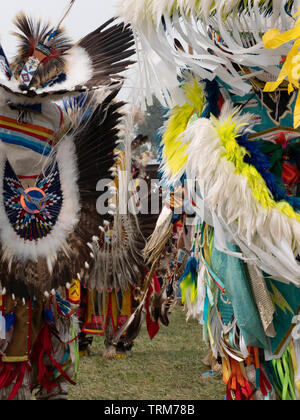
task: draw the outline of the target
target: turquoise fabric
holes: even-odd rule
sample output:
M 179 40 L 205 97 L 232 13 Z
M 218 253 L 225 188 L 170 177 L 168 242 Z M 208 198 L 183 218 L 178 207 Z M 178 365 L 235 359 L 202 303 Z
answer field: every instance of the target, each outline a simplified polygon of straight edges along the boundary
M 289 344 L 290 334 L 293 328 L 292 319 L 293 321 L 294 316 L 298 314 L 300 310 L 300 289 L 291 284 L 286 284 L 269 278 L 265 275 L 266 283 L 276 309 L 273 322 L 276 333 L 276 337 L 271 339 L 272 354 L 276 354 Z
M 221 316 L 222 322 L 225 326 L 229 326 L 234 320 L 235 319 L 233 307 L 230 301 L 226 301 L 228 299 L 226 295 L 221 296 L 221 292 L 219 290 L 218 293 L 217 304 L 218 310 Z
M 275 127 L 279 125 L 283 127 L 293 127 L 294 110 L 296 101 L 296 96 L 293 92 L 290 96 L 287 91 L 279 91 L 280 99 L 276 96 L 276 100 L 273 100 L 273 95 L 267 94 L 257 88 L 256 92 L 253 88 L 251 93 L 241 96 L 231 94 L 231 99 L 234 105 L 242 107 L 242 113 L 250 113 L 255 115 L 255 122 L 254 131 L 258 133 Z M 230 87 L 225 83 L 219 79 L 218 80 L 220 86 L 225 88 L 229 92 L 231 91 Z M 253 68 L 253 72 L 260 69 L 257 69 Z
M 231 303 L 239 329 L 240 329 L 247 346 L 252 346 L 269 349 L 269 341 L 264 332 L 260 318 L 252 293 L 243 261 L 227 254 L 220 252 L 213 246 L 211 258 L 211 266 L 213 270 L 220 278 L 224 282 L 226 290 L 226 297 Z M 241 252 L 236 245 L 228 244 L 228 248 L 234 252 Z M 228 315 L 224 313 L 224 318 Z

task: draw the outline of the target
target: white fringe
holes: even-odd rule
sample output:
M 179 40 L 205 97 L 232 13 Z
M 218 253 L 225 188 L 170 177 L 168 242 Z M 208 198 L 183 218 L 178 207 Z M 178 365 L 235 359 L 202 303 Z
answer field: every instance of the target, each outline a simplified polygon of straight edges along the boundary
M 239 95 L 247 94 L 252 88 L 234 68 L 232 62 L 251 67 L 257 67 L 258 63 L 262 70 L 277 78 L 280 70 L 278 66 L 289 47 L 288 45 L 274 50 L 266 49 L 261 38 L 261 34 L 274 27 L 282 31 L 291 29 L 294 25 L 294 20 L 284 11 L 285 1 L 273 0 L 273 14 L 261 13 L 259 6 L 260 0 L 248 3 L 247 11 L 237 15 L 234 11 L 240 0 L 203 0 L 199 2 L 195 0 L 119 0 L 117 11 L 121 18 L 132 25 L 136 35 L 138 64 L 141 78 L 139 87 L 142 97 L 149 99 L 149 91 L 158 97 L 163 105 L 171 108 L 183 100 L 182 93 L 178 87 L 177 76 L 181 76 L 183 69 L 189 68 L 198 78 L 212 80 L 217 76 L 230 86 L 231 90 Z M 220 33 L 226 45 L 210 38 L 208 34 L 208 26 L 212 27 L 216 32 Z M 247 32 L 253 34 L 253 42 L 247 40 L 239 34 Z M 175 48 L 175 39 L 180 41 L 185 51 Z M 294 7 L 294 11 L 298 10 L 297 6 L 300 2 L 296 1 Z M 225 21 L 224 14 L 232 11 Z M 216 13 L 211 15 L 212 8 Z

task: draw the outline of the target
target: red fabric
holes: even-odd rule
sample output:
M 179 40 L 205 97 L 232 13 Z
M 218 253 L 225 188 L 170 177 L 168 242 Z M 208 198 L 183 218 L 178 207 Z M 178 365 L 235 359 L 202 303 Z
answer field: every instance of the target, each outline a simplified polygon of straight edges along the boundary
M 225 100 L 223 96 L 224 95 L 220 95 L 219 97 L 218 104 L 219 111 L 221 112 L 223 106 L 225 102 Z
M 290 186 L 291 185 L 296 185 L 299 183 L 300 177 L 300 172 L 297 167 L 297 166 L 287 163 L 284 163 L 282 164 L 283 172 L 282 178 L 285 184 Z
M 45 58 L 40 62 L 44 65 L 45 65 L 51 60 L 55 58 L 55 59 L 59 58 L 61 54 L 60 53 L 58 50 L 54 49 L 50 49 L 50 54 L 49 56 L 45 56 Z
M 53 345 L 52 347 L 50 328 L 46 323 L 40 332 L 35 344 L 32 355 L 32 361 L 37 362 L 38 366 L 38 381 L 49 393 L 59 385 L 53 380 L 53 372 L 56 368 L 64 378 L 69 382 L 74 385 L 75 384 L 68 376 L 63 369 L 63 365 L 57 362 L 53 357 Z M 53 366 L 49 368 L 45 364 L 43 360 L 44 356 L 48 356 Z
M 283 134 L 285 133 L 281 133 L 276 139 L 276 143 L 279 144 L 284 148 L 288 147 L 287 146 L 287 140 L 285 135 Z
M 154 322 L 151 318 L 149 308 L 149 302 L 150 298 L 154 291 L 158 293 L 161 289 L 160 284 L 158 278 L 156 274 L 154 274 L 153 279 L 149 288 L 145 302 L 146 314 L 146 320 L 147 330 L 150 338 L 152 341 L 157 334 L 159 330 L 159 322 Z M 152 285 L 154 282 L 154 290 Z
M 248 382 L 245 379 L 245 385 L 243 388 L 238 381 L 234 386 L 234 390 L 233 387 L 234 378 L 231 378 L 229 382 L 227 383 L 226 394 L 226 399 L 227 401 L 231 401 L 233 399 L 231 391 L 233 391 L 234 397 L 237 401 L 246 401 L 253 400 L 253 395 L 252 390 Z
M 1 363 L 0 368 L 0 389 L 8 387 L 12 385 L 15 380 L 15 383 L 12 390 L 10 396 L 9 394 L 8 400 L 13 400 L 17 394 L 23 383 L 25 376 L 26 372 L 31 370 L 28 360 L 24 362 L 14 363 Z
M 248 347 L 249 352 L 252 357 L 252 360 L 254 365 L 256 369 L 256 374 L 259 378 L 259 384 L 260 390 L 262 393 L 265 398 L 272 389 L 271 383 L 269 381 L 262 368 L 261 359 L 262 359 L 261 350 L 257 348 L 253 347 Z M 251 364 L 251 359 L 249 359 L 249 363 Z
M 227 391 L 226 398 L 231 400 L 232 398 L 231 390 L 234 394 L 236 400 L 240 400 L 242 401 L 249 400 L 253 399 L 253 395 L 251 387 L 247 380 L 243 375 L 241 368 L 240 363 L 230 357 L 230 361 L 231 377 L 227 384 Z

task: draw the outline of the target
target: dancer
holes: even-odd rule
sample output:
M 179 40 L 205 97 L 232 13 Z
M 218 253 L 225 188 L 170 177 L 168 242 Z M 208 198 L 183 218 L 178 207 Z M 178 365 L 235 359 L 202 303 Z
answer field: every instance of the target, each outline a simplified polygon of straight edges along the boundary
M 128 0 L 120 3 L 120 16 L 133 26 L 136 35 L 140 64 L 140 86 L 144 93 L 143 98 L 148 100 L 151 92 L 170 110 L 164 129 L 161 158 L 162 184 L 173 189 L 183 186 L 199 220 L 193 228 L 191 254 L 181 281 L 181 292 L 189 313 L 201 321 L 205 338 L 209 341 L 215 358 L 222 358 L 224 380 L 227 387 L 226 399 L 299 399 L 299 351 L 298 316 L 300 297 L 299 239 L 299 80 L 298 51 L 300 22 L 297 15 L 300 5 L 298 1 L 207 1 L 142 1 Z M 149 252 L 161 252 L 161 240 L 165 238 L 174 219 L 174 211 L 170 207 L 161 214 L 155 233 L 148 245 Z
M 98 335 L 105 337 L 105 350 L 103 354 L 104 358 L 124 358 L 129 354 L 139 333 L 146 314 L 146 322 L 151 340 L 155 337 L 159 329 L 159 317 L 149 315 L 154 299 L 156 311 L 163 314 L 160 318 L 164 325 L 168 325 L 167 308 L 159 279 L 155 279 L 155 287 L 151 292 L 145 306 L 135 313 L 140 301 L 140 297 L 149 269 L 143 254 L 147 239 L 153 231 L 159 214 L 159 208 L 152 215 L 150 211 L 151 179 L 153 175 L 148 172 L 147 163 L 151 157 L 147 152 L 143 156 L 137 155 L 140 146 L 149 139 L 139 136 L 133 140 L 129 131 L 129 139 L 125 132 L 119 148 L 117 160 L 113 171 L 115 178 L 109 187 L 107 194 L 103 195 L 101 200 L 105 214 L 104 224 L 100 227 L 98 236 L 94 236 L 91 248 L 95 256 L 94 270 L 84 280 L 83 298 L 79 312 L 82 328 L 80 344 L 83 355 L 88 353 L 92 341 L 92 337 Z M 135 320 L 126 331 L 122 331 L 123 326 L 130 320 L 133 315 Z M 127 121 L 126 128 L 132 127 L 132 121 Z M 135 113 L 128 114 L 130 120 Z
M 109 170 L 114 164 L 123 104 L 115 99 L 124 79 L 120 75 L 131 63 L 130 57 L 134 54 L 132 31 L 128 27 L 111 19 L 75 44 L 68 37 L 61 23 L 74 4 L 73 0 L 57 26 L 53 28 L 23 14 L 17 16 L 15 22 L 19 46 L 16 56 L 10 64 L 1 48 L 0 113 L 0 157 L 1 163 L 0 222 L 1 326 L 0 399 L 30 399 L 34 390 L 38 399 L 67 399 L 67 382 L 73 384 L 78 362 L 77 337 L 78 333 L 72 304 L 68 301 L 73 281 L 88 276 L 93 269 L 95 260 L 90 244 L 102 220 L 96 209 L 97 194 L 96 185 L 102 179 L 112 179 Z

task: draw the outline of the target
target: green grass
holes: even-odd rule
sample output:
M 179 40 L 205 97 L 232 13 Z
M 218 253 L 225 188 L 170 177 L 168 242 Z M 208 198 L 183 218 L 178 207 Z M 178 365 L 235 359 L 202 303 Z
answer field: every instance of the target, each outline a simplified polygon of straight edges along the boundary
M 70 393 L 69 398 L 73 400 L 223 400 L 225 393 L 225 387 L 220 377 L 203 378 L 201 374 L 207 372 L 208 368 L 202 364 L 201 360 L 206 356 L 208 349 L 201 339 L 201 328 L 195 320 L 191 320 L 186 324 L 185 315 L 181 307 L 176 307 L 171 315 L 169 327 L 161 326 L 158 335 L 151 343 L 144 324 L 141 332 L 134 345 L 131 356 L 124 359 L 105 360 L 102 356 L 104 348 L 104 338 L 95 336 L 91 351 L 91 356 L 80 358 L 80 364 L 77 385 L 69 389 Z

